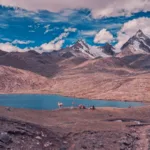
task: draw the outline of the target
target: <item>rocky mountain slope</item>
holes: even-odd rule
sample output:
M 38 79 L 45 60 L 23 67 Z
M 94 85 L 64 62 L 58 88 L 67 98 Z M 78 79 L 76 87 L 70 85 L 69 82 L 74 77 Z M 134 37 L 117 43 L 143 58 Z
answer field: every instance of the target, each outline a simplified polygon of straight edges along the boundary
M 2 66 L 0 66 L 0 93 L 30 93 L 42 92 L 42 89 L 44 92 L 44 89 L 52 87 L 50 85 L 51 81 L 50 81 L 46 78 L 38 75 L 34 73 L 27 71 L 14 68 L 10 67 Z
M 108 43 L 107 42 L 104 46 L 100 47 L 95 46 L 91 46 L 83 41 L 84 40 L 78 40 L 75 44 L 71 46 L 64 49 L 63 49 L 62 53 L 64 53 L 68 52 L 77 57 L 81 56 L 87 58 L 92 58 L 90 59 L 100 57 L 104 58 L 107 57 L 111 57 L 115 55 L 114 49 L 115 50 L 113 46 Z
M 32 50 L 33 51 L 23 52 L 8 52 L 0 51 L 0 65 L 8 66 L 12 66 L 12 67 L 29 71 L 39 74 L 43 76 L 50 77 L 55 76 L 55 74 L 59 73 L 65 68 L 70 66 L 67 64 L 72 64 L 72 66 L 71 67 L 86 61 L 86 58 L 82 57 L 78 57 L 72 56 L 71 60 L 70 58 L 66 56 L 67 54 L 60 56 L 61 55 L 56 55 L 55 52 L 51 53 L 45 53 L 41 54 L 36 52 Z M 67 60 L 66 64 L 64 64 L 65 61 L 63 60 Z M 60 67 L 63 65 L 65 67 Z
M 117 56 L 122 57 L 123 57 L 127 55 L 140 54 L 146 54 L 150 53 L 150 38 L 145 35 L 140 29 L 138 32 L 137 30 L 137 33 L 132 37 L 123 45 L 121 49 L 121 53 Z
M 0 56 L 0 65 L 11 66 L 17 68 L 31 71 L 45 76 L 51 76 L 57 72 L 57 68 L 58 68 L 57 64 L 56 64 L 52 62 L 56 62 L 55 59 L 49 56 L 44 56 L 44 57 L 40 54 L 34 51 L 31 51 L 27 52 L 22 52 L 24 53 L 18 52 L 12 52 L 4 54 Z M 1 52 L 2 54 L 2 51 Z M 48 68 L 50 69 L 47 69 Z

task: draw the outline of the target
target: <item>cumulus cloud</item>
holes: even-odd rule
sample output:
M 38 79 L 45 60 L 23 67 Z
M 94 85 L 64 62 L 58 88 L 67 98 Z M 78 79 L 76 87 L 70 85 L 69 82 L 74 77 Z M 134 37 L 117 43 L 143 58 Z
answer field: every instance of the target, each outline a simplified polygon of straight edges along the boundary
M 65 32 L 63 33 L 62 33 L 57 37 L 53 40 L 48 43 L 45 43 L 38 47 L 29 47 L 29 48 L 27 47 L 23 49 L 22 49 L 18 47 L 13 45 L 14 44 L 28 44 L 32 42 L 30 41 L 26 41 L 14 40 L 14 41 L 10 43 L 11 42 L 4 43 L 0 43 L 0 50 L 6 51 L 9 52 L 23 52 L 27 51 L 31 49 L 33 49 L 38 52 L 41 53 L 47 51 L 45 52 L 50 52 L 54 50 L 60 50 L 63 45 L 64 42 L 66 41 L 63 39 L 69 35 L 69 32 Z
M 64 38 L 66 38 L 69 34 L 71 32 L 76 32 L 77 29 L 76 28 L 72 28 L 71 27 L 64 29 L 64 32 L 62 33 L 57 37 L 53 40 L 48 43 L 45 43 L 41 45 L 41 49 L 45 51 L 47 51 L 60 50 L 62 47 L 65 41 Z
M 43 1 L 37 0 L 28 0 L 24 1 L 20 0 L 1 0 L 0 3 L 0 4 L 8 6 L 15 6 L 20 7 L 31 10 L 42 10 L 40 9 L 56 12 L 67 8 L 72 9 L 88 8 L 93 11 L 92 12 L 93 17 L 95 18 L 107 16 L 113 16 L 126 15 L 130 15 L 135 12 L 144 11 L 149 11 L 150 9 L 150 1 L 148 0 L 123 0 L 125 1 L 119 0 L 86 0 L 86 2 L 85 4 L 85 0 L 62 0 L 64 1 L 56 0 L 55 1 L 49 0 L 41 0 Z
M 46 51 L 46 52 L 50 52 L 56 50 L 60 50 L 62 47 L 65 41 L 64 38 L 66 38 L 69 34 L 70 32 L 74 32 L 78 29 L 74 28 L 67 28 L 63 30 L 65 31 L 64 32 L 60 34 L 60 35 L 53 40 L 47 43 L 45 43 L 38 47 L 34 47 L 34 49 L 33 47 L 27 48 L 22 49 L 16 46 L 13 45 L 15 44 L 19 44 L 19 45 L 23 44 L 27 44 L 34 43 L 34 41 L 29 41 L 31 40 L 25 41 L 17 40 L 17 39 L 13 41 L 10 43 L 11 42 L 4 43 L 0 43 L 0 49 L 4 51 L 11 52 L 17 51 L 21 52 L 31 50 L 29 49 L 33 49 L 35 50 L 40 53 Z M 48 25 L 44 27 L 47 28 L 45 29 L 49 28 L 50 25 Z
M 17 47 L 12 45 L 12 44 L 8 42 L 6 43 L 0 43 L 0 50 L 2 50 L 8 52 L 14 52 L 18 51 L 21 52 L 22 50 L 21 49 Z
M 96 35 L 94 39 L 94 42 L 97 43 L 102 43 L 102 44 L 107 42 L 111 42 L 113 40 L 113 36 L 110 32 L 105 29 L 103 29 L 99 31 Z
M 131 37 L 140 29 L 148 36 L 150 36 L 149 33 L 150 35 L 150 18 L 142 17 L 143 18 L 134 19 L 125 23 L 122 27 L 120 31 L 118 33 L 118 38 L 117 36 L 118 44 L 116 46 L 117 49 L 120 49 L 125 42 Z
M 50 52 L 51 51 L 56 50 L 60 50 L 64 42 L 64 40 L 60 40 L 56 42 L 53 41 L 48 43 L 46 43 L 41 45 L 42 50 Z
M 18 44 L 22 45 L 22 44 L 26 45 L 27 44 L 34 43 L 34 41 L 30 41 L 30 40 L 25 41 L 17 40 L 17 39 L 13 41 L 12 44 Z
M 45 51 L 51 51 L 56 50 L 60 50 L 63 45 L 64 41 L 63 39 L 67 37 L 69 34 L 69 32 L 66 32 L 62 33 L 57 37 L 53 40 L 48 43 L 45 43 L 41 45 L 41 49 Z

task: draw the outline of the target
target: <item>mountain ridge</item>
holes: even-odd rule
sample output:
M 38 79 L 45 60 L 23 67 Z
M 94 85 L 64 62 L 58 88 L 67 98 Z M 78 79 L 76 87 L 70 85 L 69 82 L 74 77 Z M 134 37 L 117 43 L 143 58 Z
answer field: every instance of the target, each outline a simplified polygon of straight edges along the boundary
M 127 55 L 140 54 L 149 54 L 150 52 L 150 38 L 143 33 L 142 30 L 138 30 L 135 35 L 134 35 L 130 38 L 129 39 L 126 43 L 125 42 L 121 48 L 121 51 L 119 55 L 117 56 L 122 57 L 123 57 Z

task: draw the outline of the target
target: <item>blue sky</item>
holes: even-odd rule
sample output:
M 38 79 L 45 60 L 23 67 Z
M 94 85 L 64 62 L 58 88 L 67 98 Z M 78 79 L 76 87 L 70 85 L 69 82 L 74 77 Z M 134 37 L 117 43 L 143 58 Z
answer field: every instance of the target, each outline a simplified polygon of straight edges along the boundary
M 76 42 L 79 39 L 83 39 L 89 44 L 93 46 L 99 46 L 103 45 L 107 42 L 111 43 L 114 46 L 118 44 L 120 45 L 136 32 L 136 30 L 141 29 L 149 36 L 150 32 L 149 26 L 150 24 L 150 11 L 140 10 L 136 12 L 133 12 L 129 15 L 122 15 L 122 11 L 121 14 L 96 17 L 93 17 L 92 10 L 88 8 L 77 8 L 73 9 L 67 8 L 60 10 L 56 12 L 53 12 L 49 10 L 30 10 L 22 8 L 17 7 L 0 5 L 0 49 L 4 50 L 9 49 L 8 51 L 14 50 L 15 48 L 24 50 L 22 49 L 34 48 L 34 49 L 51 51 L 54 49 L 58 50 L 63 47 L 69 46 Z

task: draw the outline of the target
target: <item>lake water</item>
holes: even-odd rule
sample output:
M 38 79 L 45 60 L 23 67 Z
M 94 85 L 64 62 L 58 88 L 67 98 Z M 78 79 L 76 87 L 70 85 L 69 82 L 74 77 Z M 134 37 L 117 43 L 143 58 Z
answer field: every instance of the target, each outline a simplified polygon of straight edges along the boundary
M 61 101 L 64 105 L 64 107 L 69 107 L 73 106 L 72 104 L 74 101 L 74 106 L 79 106 L 77 105 L 82 104 L 88 107 L 93 105 L 97 107 L 111 107 L 126 108 L 130 106 L 134 107 L 138 106 L 142 106 L 145 104 L 138 102 L 126 102 L 114 101 L 96 100 L 81 99 L 66 97 L 54 95 L 0 95 L 0 106 L 5 106 L 17 108 L 35 109 L 38 110 L 51 110 L 58 109 L 57 103 Z

